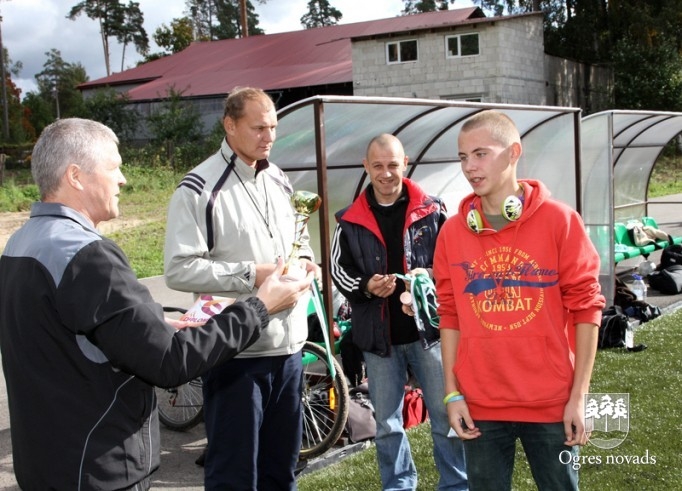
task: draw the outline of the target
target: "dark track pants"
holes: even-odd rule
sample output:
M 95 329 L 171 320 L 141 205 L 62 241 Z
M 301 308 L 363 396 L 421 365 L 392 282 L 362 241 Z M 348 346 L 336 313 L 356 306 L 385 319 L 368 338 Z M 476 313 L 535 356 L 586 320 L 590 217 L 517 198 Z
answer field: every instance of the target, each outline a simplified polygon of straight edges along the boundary
M 205 464 L 205 490 L 286 490 L 297 490 L 294 472 L 301 444 L 301 389 L 302 373 L 301 352 L 292 355 L 245 359 L 237 358 L 212 369 L 203 378 L 205 422 L 208 442 Z

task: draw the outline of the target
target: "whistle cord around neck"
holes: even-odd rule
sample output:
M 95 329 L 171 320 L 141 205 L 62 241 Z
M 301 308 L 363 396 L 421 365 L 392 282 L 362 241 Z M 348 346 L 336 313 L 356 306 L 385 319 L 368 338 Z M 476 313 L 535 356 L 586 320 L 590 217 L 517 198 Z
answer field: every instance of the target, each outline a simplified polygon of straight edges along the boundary
M 238 179 L 242 187 L 248 196 L 252 203 L 255 209 L 258 213 L 266 227 L 266 228 L 271 239 L 274 238 L 270 228 L 269 211 L 269 202 L 265 179 L 263 179 L 263 191 L 265 202 L 265 211 L 263 212 L 259 206 L 256 200 L 246 186 L 235 167 L 234 172 Z M 233 162 L 236 158 L 236 154 L 233 154 L 229 161 Z M 257 184 L 253 184 L 256 186 L 257 190 Z

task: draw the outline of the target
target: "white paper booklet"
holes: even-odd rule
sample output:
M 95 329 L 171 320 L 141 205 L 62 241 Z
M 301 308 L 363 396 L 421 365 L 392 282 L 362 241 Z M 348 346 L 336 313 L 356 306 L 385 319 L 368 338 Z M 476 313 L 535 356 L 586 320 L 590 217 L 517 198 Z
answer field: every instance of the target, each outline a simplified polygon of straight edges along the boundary
M 221 312 L 226 307 L 235 302 L 235 299 L 211 295 L 212 294 L 202 294 L 186 313 L 181 316 L 180 320 L 192 322 L 204 322 L 214 315 Z

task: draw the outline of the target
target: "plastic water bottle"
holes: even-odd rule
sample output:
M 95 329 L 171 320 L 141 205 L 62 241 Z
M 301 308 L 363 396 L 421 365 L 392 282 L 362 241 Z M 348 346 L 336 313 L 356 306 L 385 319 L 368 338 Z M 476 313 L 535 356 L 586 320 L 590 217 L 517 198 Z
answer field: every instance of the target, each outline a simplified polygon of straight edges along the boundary
M 634 280 L 631 289 L 635 295 L 637 300 L 640 301 L 646 302 L 647 292 L 647 287 L 645 283 L 642 278 L 642 276 L 638 274 L 633 274 Z
M 656 263 L 650 260 L 643 260 L 638 266 L 638 274 L 643 277 L 647 277 L 648 276 L 655 271 L 657 266 Z
M 634 346 L 634 322 L 630 321 L 628 321 L 625 334 L 625 340 L 626 348 L 631 350 Z

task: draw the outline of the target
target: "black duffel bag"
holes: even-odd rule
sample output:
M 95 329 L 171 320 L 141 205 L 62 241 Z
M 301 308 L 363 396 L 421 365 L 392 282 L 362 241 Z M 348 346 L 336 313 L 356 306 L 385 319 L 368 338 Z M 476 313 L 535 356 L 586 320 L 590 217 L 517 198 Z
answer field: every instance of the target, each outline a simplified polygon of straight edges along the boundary
M 629 321 L 628 316 L 624 314 L 621 306 L 612 306 L 603 310 L 601 324 L 599 332 L 598 349 L 613 348 L 619 348 L 626 347 L 626 343 L 625 336 Z
M 682 244 L 671 244 L 662 250 L 661 255 L 660 262 L 657 268 L 660 271 L 666 269 L 671 266 L 676 265 L 682 265 Z
M 656 271 L 647 277 L 648 282 L 650 287 L 664 294 L 668 294 L 672 295 L 682 293 L 682 265 L 672 265 L 658 271 Z

